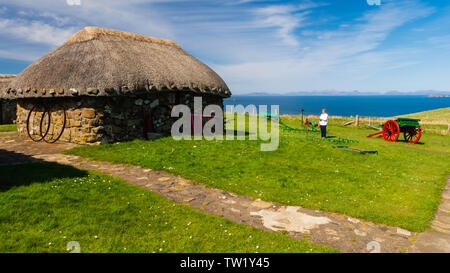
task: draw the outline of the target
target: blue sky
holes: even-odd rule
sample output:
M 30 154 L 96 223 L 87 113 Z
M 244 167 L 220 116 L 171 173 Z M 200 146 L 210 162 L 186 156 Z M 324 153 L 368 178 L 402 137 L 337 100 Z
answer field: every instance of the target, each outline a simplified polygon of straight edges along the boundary
M 349 91 L 353 90 L 383 92 L 393 90 L 404 91 L 431 90 L 450 91 L 450 0 L 381 0 L 381 5 L 369 5 L 366 0 L 299 0 L 295 1 L 259 0 L 81 0 L 0 0 L 0 73 L 18 73 L 34 61 L 60 45 L 78 30 L 86 26 L 96 26 L 116 29 L 174 40 L 190 53 L 213 68 L 227 83 L 234 94 L 253 92 L 282 93 L 300 91 L 326 90 Z

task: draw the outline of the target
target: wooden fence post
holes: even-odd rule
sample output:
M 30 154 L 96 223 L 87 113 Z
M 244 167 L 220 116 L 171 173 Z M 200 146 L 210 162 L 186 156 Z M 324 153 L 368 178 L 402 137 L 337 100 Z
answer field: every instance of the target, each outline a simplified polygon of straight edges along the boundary
M 304 124 L 304 109 L 302 109 L 301 112 L 301 124 Z M 449 125 L 450 127 L 450 124 Z

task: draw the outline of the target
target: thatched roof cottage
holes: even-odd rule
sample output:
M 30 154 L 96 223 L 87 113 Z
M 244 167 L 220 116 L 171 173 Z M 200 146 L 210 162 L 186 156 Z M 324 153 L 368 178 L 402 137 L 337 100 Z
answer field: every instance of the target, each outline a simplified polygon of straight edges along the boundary
M 54 139 L 60 135 L 61 140 L 79 143 L 113 142 L 141 138 L 148 132 L 169 133 L 171 126 L 170 110 L 174 105 L 183 104 L 193 107 L 193 96 L 202 96 L 204 104 L 217 104 L 223 107 L 222 99 L 232 95 L 225 82 L 210 68 L 186 52 L 173 41 L 113 30 L 94 27 L 86 27 L 74 35 L 64 44 L 30 65 L 11 82 L 5 91 L 6 97 L 18 99 L 17 121 L 19 133 L 25 135 L 30 132 L 31 136 L 45 136 L 50 139 Z
M 4 74 L 0 74 L 0 124 L 12 124 L 14 120 L 15 122 L 16 116 L 16 105 L 15 101 L 9 100 L 7 100 L 3 97 L 6 96 L 4 92 L 6 88 L 9 84 L 16 76 L 17 75 Z

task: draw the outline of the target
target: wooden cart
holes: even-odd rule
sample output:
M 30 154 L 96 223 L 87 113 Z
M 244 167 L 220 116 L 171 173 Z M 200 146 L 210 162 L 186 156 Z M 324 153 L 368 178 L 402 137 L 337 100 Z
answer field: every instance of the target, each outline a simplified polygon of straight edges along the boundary
M 366 137 L 370 137 L 378 135 L 377 137 L 383 137 L 386 141 L 393 142 L 397 141 L 401 133 L 403 133 L 405 141 L 409 143 L 415 144 L 420 140 L 422 133 L 421 127 L 419 123 L 420 119 L 403 118 L 399 118 L 395 120 L 389 120 L 384 123 L 382 130 L 376 133 L 372 134 Z

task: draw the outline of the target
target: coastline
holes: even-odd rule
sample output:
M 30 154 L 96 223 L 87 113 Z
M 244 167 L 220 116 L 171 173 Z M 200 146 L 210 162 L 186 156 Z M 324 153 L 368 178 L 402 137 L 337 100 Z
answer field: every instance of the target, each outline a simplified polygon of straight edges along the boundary
M 335 116 L 350 117 L 358 115 L 362 117 L 392 117 L 445 108 L 450 107 L 450 100 L 447 98 L 430 98 L 424 95 L 418 96 L 244 96 L 234 95 L 228 99 L 224 100 L 224 105 L 231 107 L 238 105 L 244 105 L 242 106 L 253 105 L 258 106 L 263 105 L 267 105 L 270 112 L 270 105 L 278 105 L 280 115 L 300 115 L 303 108 L 304 110 L 304 115 L 317 115 L 325 107 L 329 114 Z

